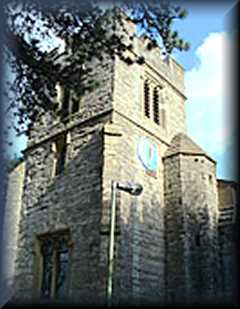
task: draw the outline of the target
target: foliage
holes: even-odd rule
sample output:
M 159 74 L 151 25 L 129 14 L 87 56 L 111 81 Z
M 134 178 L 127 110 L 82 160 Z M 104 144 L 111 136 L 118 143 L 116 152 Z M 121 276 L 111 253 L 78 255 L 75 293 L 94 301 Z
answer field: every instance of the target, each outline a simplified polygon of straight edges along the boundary
M 144 34 L 150 38 L 148 49 L 161 45 L 162 54 L 171 54 L 174 49 L 185 50 L 189 48 L 188 43 L 178 37 L 178 33 L 172 30 L 172 26 L 175 19 L 183 19 L 186 15 L 186 11 L 178 6 L 170 5 L 165 1 L 129 1 L 123 0 L 114 5 L 107 3 L 103 6 L 98 1 L 67 1 L 59 0 L 50 4 L 39 1 L 18 3 L 18 1 L 13 1 L 4 6 L 5 24 L 5 42 L 4 51 L 6 59 L 14 75 L 14 81 L 8 84 L 8 101 L 7 112 L 13 112 L 13 122 L 8 127 L 14 126 L 18 133 L 28 133 L 33 123 L 39 116 L 47 111 L 54 113 L 54 104 L 56 96 L 56 83 L 64 85 L 79 95 L 83 95 L 87 91 L 91 91 L 96 86 L 94 81 L 87 82 L 86 77 L 91 69 L 85 64 L 90 62 L 95 58 L 102 62 L 104 55 L 112 57 L 117 54 L 125 61 L 131 65 L 132 60 L 125 56 L 126 49 L 132 51 L 132 42 L 134 35 L 129 36 L 128 44 L 124 38 L 128 34 L 123 22 L 123 11 L 129 17 Z M 51 46 L 58 39 L 65 43 L 65 50 L 58 62 L 59 48 L 52 49 Z M 143 63 L 144 59 L 140 57 L 135 57 L 134 61 Z M 117 27 L 121 28 L 121 32 L 117 31 Z

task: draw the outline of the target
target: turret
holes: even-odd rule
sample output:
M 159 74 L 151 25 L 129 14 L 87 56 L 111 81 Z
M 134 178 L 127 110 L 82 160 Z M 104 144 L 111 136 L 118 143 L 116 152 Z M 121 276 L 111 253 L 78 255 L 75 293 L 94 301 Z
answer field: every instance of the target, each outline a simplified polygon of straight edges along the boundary
M 169 303 L 206 303 L 215 301 L 218 288 L 217 275 L 219 259 L 218 258 L 217 226 L 218 212 L 218 205 L 216 175 L 216 164 L 214 160 L 185 134 L 180 133 L 174 137 L 170 146 L 166 152 L 164 158 L 164 180 L 165 214 L 166 256 L 166 274 L 167 272 L 166 285 Z

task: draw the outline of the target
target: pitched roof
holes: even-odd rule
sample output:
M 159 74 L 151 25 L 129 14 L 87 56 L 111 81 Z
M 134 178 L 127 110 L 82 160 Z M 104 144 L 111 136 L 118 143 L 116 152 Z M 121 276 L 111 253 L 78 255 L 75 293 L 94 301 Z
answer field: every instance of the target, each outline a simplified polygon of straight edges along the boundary
M 206 157 L 215 163 L 217 162 L 206 152 L 199 146 L 187 135 L 183 133 L 178 133 L 180 134 L 175 135 L 171 142 L 171 143 L 164 156 L 164 158 L 179 154 L 196 155 L 202 155 Z

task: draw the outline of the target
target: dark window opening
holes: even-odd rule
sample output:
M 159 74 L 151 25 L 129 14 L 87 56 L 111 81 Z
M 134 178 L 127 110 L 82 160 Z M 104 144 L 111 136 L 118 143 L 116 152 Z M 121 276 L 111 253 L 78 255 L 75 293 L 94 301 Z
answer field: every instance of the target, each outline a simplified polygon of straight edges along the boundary
M 64 135 L 57 139 L 55 143 L 56 147 L 56 154 L 55 152 L 56 160 L 55 171 L 55 175 L 61 174 L 63 171 L 65 166 L 66 156 L 67 145 L 66 142 L 66 136 Z
M 72 111 L 71 112 L 73 113 L 77 113 L 79 110 L 79 101 L 75 100 L 74 100 L 72 104 Z
M 157 125 L 158 124 L 160 123 L 159 118 L 159 92 L 157 87 L 154 88 L 153 97 L 153 111 L 154 121 Z
M 147 80 L 144 84 L 144 113 L 146 117 L 150 118 L 150 88 L 148 83 Z
M 68 116 L 69 112 L 69 106 L 70 96 L 70 92 L 69 90 L 65 88 L 64 91 L 62 103 L 62 118 L 64 118 Z
M 67 288 L 67 271 L 69 259 L 69 234 L 54 234 L 54 235 L 40 238 L 40 246 L 42 259 L 41 276 L 41 287 L 40 294 L 41 298 L 48 299 L 60 299 L 66 296 Z
M 49 299 L 51 296 L 51 288 L 52 276 L 53 266 L 52 261 L 53 249 L 53 245 L 51 241 L 49 240 L 47 240 L 42 244 L 41 249 L 42 249 L 43 267 L 42 279 L 41 286 L 41 297 Z
M 57 274 L 56 287 L 56 296 L 57 298 L 61 298 L 64 296 L 66 288 L 66 279 L 68 262 L 69 256 L 69 251 L 66 243 L 62 238 L 59 242 L 59 247 L 56 253 Z
M 201 242 L 200 233 L 197 233 L 195 237 L 195 243 L 198 248 L 201 244 Z
M 213 181 L 213 179 L 212 175 L 209 175 L 209 182 L 212 183 Z

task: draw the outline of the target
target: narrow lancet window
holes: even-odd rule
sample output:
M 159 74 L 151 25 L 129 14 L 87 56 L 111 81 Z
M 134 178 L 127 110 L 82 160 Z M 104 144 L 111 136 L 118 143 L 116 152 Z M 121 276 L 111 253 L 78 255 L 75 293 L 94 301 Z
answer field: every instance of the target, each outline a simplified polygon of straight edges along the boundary
M 70 94 L 69 90 L 65 88 L 64 91 L 62 101 L 62 118 L 66 118 L 69 114 L 69 106 L 70 98 Z
M 53 176 L 55 176 L 62 173 L 64 169 L 65 165 L 66 157 L 67 143 L 66 139 L 66 135 L 62 135 L 56 139 L 53 145 L 54 151 L 54 167 Z

